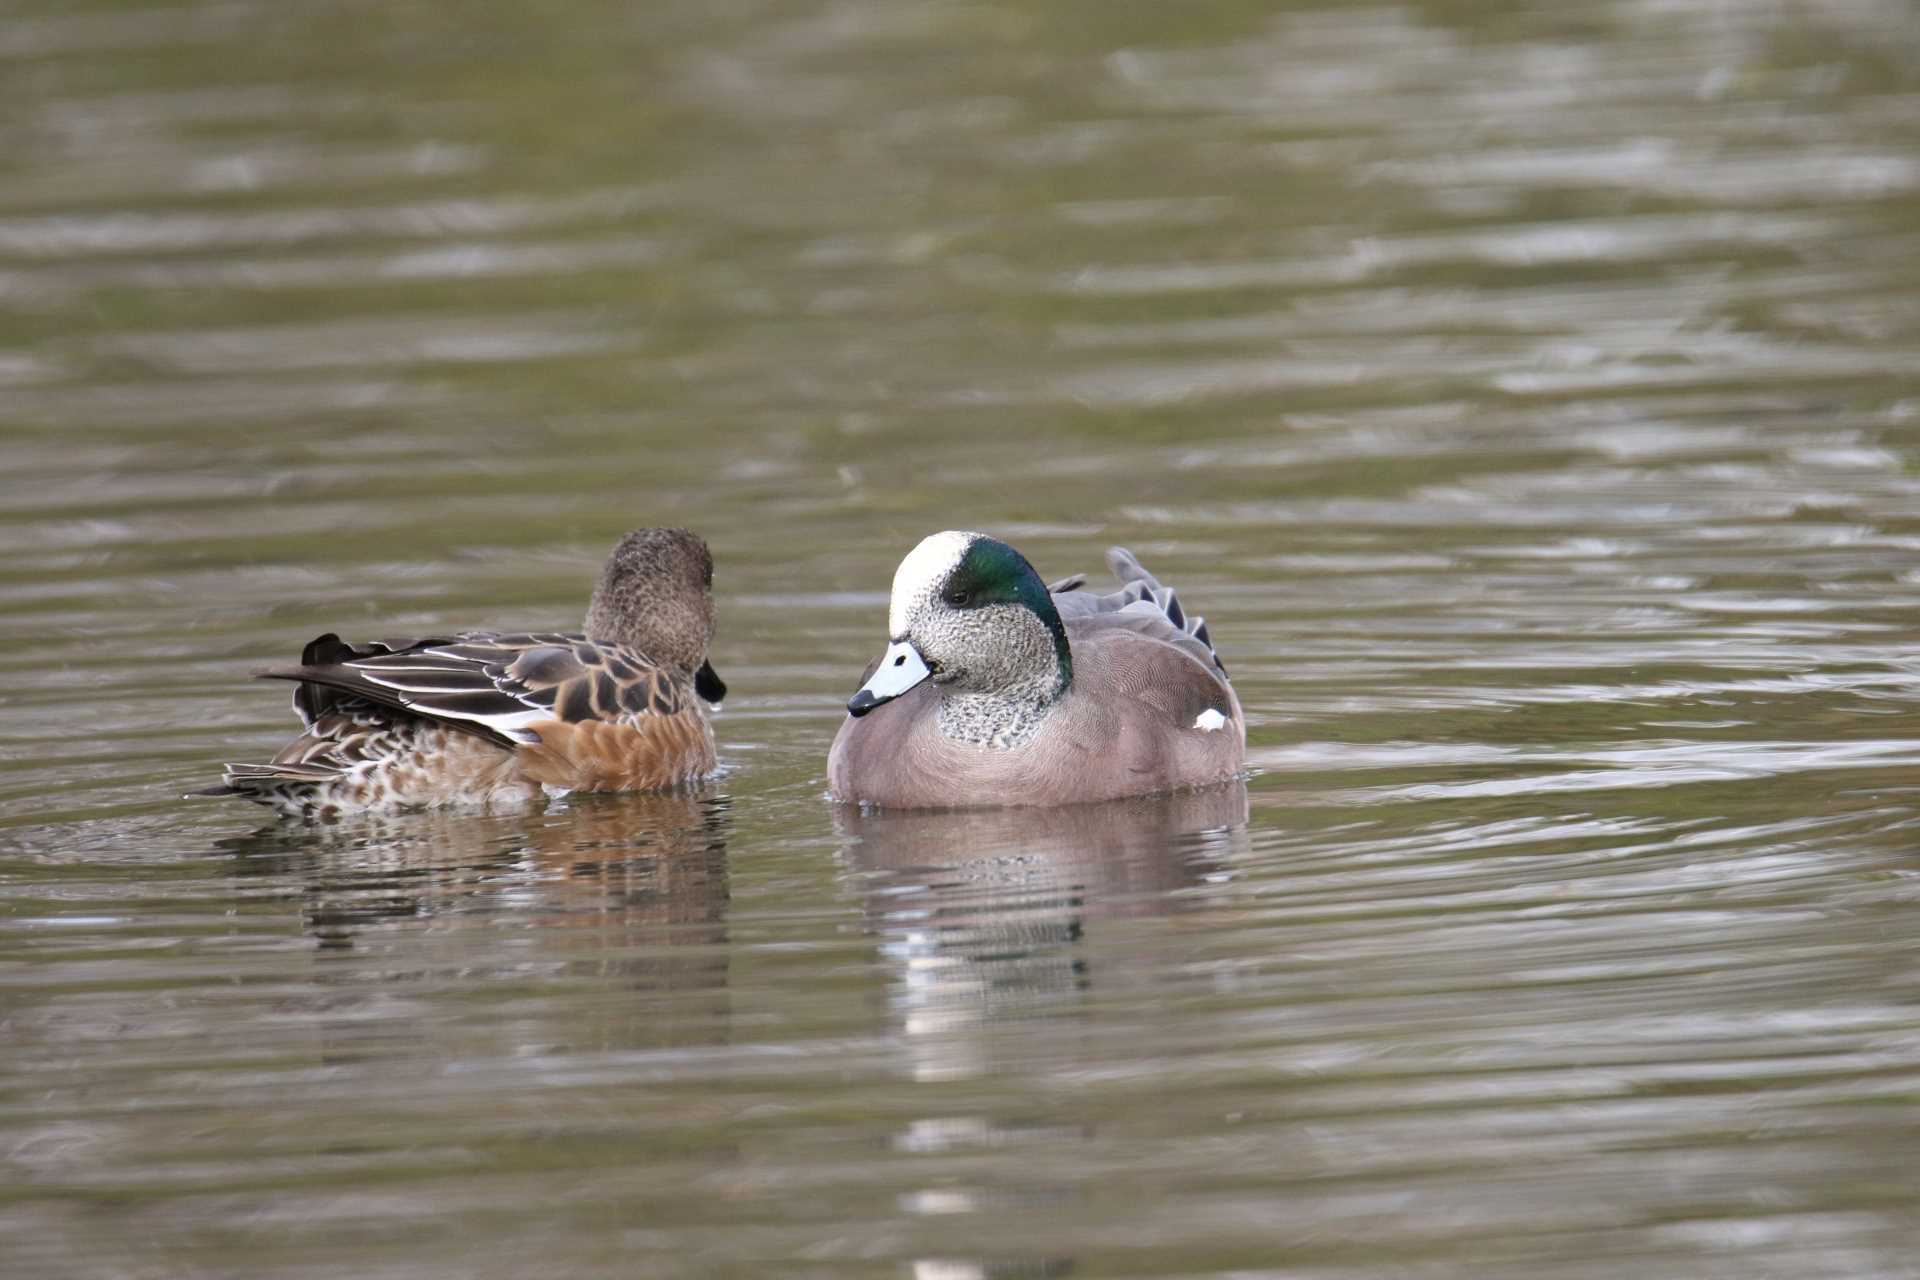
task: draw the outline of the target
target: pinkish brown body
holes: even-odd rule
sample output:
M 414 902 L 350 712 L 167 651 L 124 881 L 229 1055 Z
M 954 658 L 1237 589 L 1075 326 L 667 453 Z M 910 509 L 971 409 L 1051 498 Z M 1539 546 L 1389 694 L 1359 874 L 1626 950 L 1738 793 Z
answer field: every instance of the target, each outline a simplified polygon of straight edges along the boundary
M 1009 732 L 955 734 L 955 717 L 943 714 L 943 702 L 967 687 L 964 668 L 988 665 L 952 655 L 995 643 L 985 624 L 961 641 L 926 619 L 941 612 L 941 589 L 896 579 L 896 648 L 918 634 L 937 673 L 845 720 L 830 751 L 827 774 L 834 798 L 888 809 L 1075 804 L 1233 780 L 1244 768 L 1245 730 L 1242 707 L 1197 618 L 1188 624 L 1173 596 L 1118 548 L 1109 558 L 1126 587 L 1110 597 L 1079 591 L 1079 579 L 1057 584 L 1048 595 L 1070 653 L 1070 679 L 1063 689 L 1014 714 Z M 991 630 L 1024 624 L 1024 619 L 996 604 Z M 993 691 L 976 689 L 963 695 L 991 699 Z M 962 590 L 975 616 L 986 611 Z M 1019 684 L 1019 674 L 995 678 Z M 903 585 L 912 599 L 901 605 Z M 1044 644 L 1036 661 L 1048 661 Z

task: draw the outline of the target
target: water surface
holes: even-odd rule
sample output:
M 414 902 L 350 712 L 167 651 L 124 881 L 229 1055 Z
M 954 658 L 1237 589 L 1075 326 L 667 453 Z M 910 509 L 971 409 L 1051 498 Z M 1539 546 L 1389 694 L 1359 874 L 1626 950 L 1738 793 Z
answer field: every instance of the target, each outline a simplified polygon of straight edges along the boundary
M 1920 954 L 1914 848 L 1920 809 L 1920 88 L 1907 5 L 1117 4 L 481 5 L 19 2 L 0 37 L 0 1251 L 8 1274 L 42 1277 L 904 1276 L 1908 1277 L 1920 1235 Z M 574 625 L 603 550 L 633 524 L 692 524 L 717 551 L 724 773 L 687 796 L 582 798 L 525 816 L 429 815 L 311 828 L 180 795 L 289 734 L 284 693 L 243 678 L 317 634 Z M 858 815 L 824 802 L 825 745 L 883 630 L 891 567 L 924 532 L 987 528 L 1060 577 L 1126 544 L 1210 620 L 1250 717 L 1245 788 L 1042 815 Z

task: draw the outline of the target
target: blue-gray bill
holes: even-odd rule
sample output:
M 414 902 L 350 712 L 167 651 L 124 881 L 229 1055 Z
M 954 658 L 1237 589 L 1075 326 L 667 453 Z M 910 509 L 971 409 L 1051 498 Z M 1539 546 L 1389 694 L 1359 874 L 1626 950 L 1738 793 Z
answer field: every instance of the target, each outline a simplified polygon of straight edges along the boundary
M 932 675 L 929 668 L 915 647 L 907 640 L 891 642 L 874 672 L 847 704 L 848 713 L 857 718 L 909 691 Z

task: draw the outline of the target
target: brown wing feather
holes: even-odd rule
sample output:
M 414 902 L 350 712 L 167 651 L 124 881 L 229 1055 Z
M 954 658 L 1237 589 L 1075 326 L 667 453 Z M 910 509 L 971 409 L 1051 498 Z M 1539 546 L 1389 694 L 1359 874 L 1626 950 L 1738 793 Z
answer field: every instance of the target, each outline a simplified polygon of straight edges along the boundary
M 448 725 L 508 747 L 533 741 L 532 726 L 550 717 L 572 723 L 647 715 L 676 716 L 690 703 L 675 675 L 632 649 L 560 633 L 497 634 L 467 633 L 421 641 L 387 641 L 357 648 L 325 635 L 308 646 L 301 665 L 264 669 L 257 676 L 301 682 L 295 705 L 310 726 L 325 714 L 341 708 L 349 699 L 360 699 Z
M 1157 638 L 1135 633 L 1109 634 L 1109 642 L 1104 646 L 1113 687 L 1144 703 L 1164 711 L 1175 728 L 1190 728 L 1198 715 L 1211 708 L 1226 714 L 1229 707 L 1229 688 L 1218 670 L 1201 664 L 1191 653 Z

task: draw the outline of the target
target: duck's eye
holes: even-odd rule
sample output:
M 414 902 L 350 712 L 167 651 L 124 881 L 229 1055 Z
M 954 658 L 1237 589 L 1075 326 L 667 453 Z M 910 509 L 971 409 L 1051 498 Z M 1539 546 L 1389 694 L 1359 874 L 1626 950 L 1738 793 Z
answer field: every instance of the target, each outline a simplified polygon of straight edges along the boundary
M 969 604 L 972 598 L 972 593 L 964 588 L 951 588 L 944 595 L 944 601 L 949 605 L 955 607 L 964 607 Z

